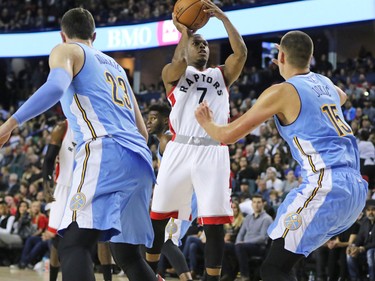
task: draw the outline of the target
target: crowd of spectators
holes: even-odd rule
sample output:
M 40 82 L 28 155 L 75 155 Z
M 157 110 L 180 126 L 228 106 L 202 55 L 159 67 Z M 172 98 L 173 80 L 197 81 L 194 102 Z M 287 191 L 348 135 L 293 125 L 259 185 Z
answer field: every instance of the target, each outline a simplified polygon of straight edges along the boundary
M 61 17 L 66 10 L 72 7 L 82 7 L 91 11 L 98 26 L 118 25 L 132 23 L 137 23 L 171 18 L 171 13 L 176 0 L 100 0 L 42 0 L 0 0 L 0 32 L 10 32 L 33 31 L 49 30 L 58 28 Z M 214 0 L 214 2 L 225 10 L 289 2 L 294 0 Z
M 30 238 L 19 234 L 20 206 L 26 204 L 28 205 L 31 224 L 35 214 L 30 207 L 34 205 L 40 206 L 40 213 L 46 213 L 44 196 L 42 190 L 41 168 L 51 129 L 59 119 L 63 118 L 60 107 L 56 106 L 48 112 L 26 123 L 13 133 L 8 145 L 0 150 L 0 200 L 7 209 L 7 215 L 1 215 L 0 228 L 2 228 L 22 245 L 30 249 L 38 245 L 37 252 L 30 257 L 25 252 L 21 257 L 20 267 L 33 266 L 47 250 L 41 242 L 40 235 L 45 229 L 29 231 Z M 241 222 L 250 221 L 246 216 L 254 216 L 264 211 L 273 219 L 278 207 L 289 191 L 297 186 L 300 180 L 300 168 L 292 158 L 288 147 L 279 134 L 271 118 L 250 134 L 235 144 L 230 145 L 232 198 L 234 203 L 233 208 L 238 207 L 242 217 Z M 369 199 L 374 198 L 375 154 L 374 144 L 375 140 L 374 124 L 375 120 L 375 102 L 374 59 L 370 53 L 340 64 L 336 70 L 324 59 L 318 59 L 312 69 L 328 76 L 349 95 L 343 109 L 345 119 L 351 126 L 359 144 L 362 176 L 370 183 Z M 238 81 L 231 89 L 230 111 L 232 121 L 251 108 L 262 89 L 273 83 L 281 81 L 276 68 L 270 63 L 265 69 L 258 69 L 254 66 L 246 67 Z M 241 262 L 246 254 L 246 249 L 251 249 L 254 245 L 239 247 L 236 235 L 245 231 L 240 229 L 239 225 L 233 226 L 228 225 L 227 230 L 226 250 L 228 253 L 225 268 L 227 275 L 225 280 L 232 280 L 231 276 L 239 271 L 249 274 L 248 263 Z M 198 271 L 203 260 L 199 256 L 203 254 L 204 234 L 198 231 L 192 237 L 187 237 L 185 253 L 193 272 Z M 166 102 L 165 95 L 160 88 L 152 86 L 150 91 L 136 95 L 145 118 L 150 104 Z M 323 272 L 320 255 L 332 247 L 347 248 L 350 233 L 335 238 L 315 255 L 317 259 L 317 274 Z M 39 81 L 33 81 L 35 88 L 45 78 L 47 71 L 43 62 L 38 62 L 39 70 L 34 69 Z M 14 112 L 16 106 L 8 107 L 0 106 L 0 124 Z M 255 206 L 252 199 L 260 195 L 263 202 L 262 209 L 254 212 L 254 207 L 259 208 L 259 202 Z M 344 249 L 333 261 L 345 260 L 346 254 Z M 2 232 L 0 230 L 0 247 L 11 249 L 12 245 L 1 244 Z M 156 154 L 156 145 L 150 141 L 151 151 Z M 263 233 L 261 245 L 264 251 L 266 246 Z M 6 216 L 13 216 L 17 219 L 3 221 Z M 4 257 L 0 261 L 4 264 L 11 262 Z M 155 171 L 157 174 L 157 161 L 155 161 Z M 146 99 L 150 94 L 153 98 Z
M 256 245 L 260 247 L 256 257 L 264 255 L 268 243 L 264 233 L 247 233 L 246 228 L 251 229 L 252 218 L 246 216 L 265 217 L 267 222 L 274 217 L 278 207 L 290 190 L 298 186 L 300 179 L 300 167 L 291 157 L 289 148 L 279 135 L 272 118 L 240 141 L 230 146 L 231 169 L 232 207 L 237 217 L 233 224 L 225 226 L 226 257 L 223 268 L 225 280 L 233 280 L 240 270 L 245 281 L 252 273 L 248 266 L 252 257 L 247 255 L 246 249 L 252 249 L 255 236 L 259 235 Z M 0 150 L 0 264 L 8 265 L 19 261 L 21 267 L 33 267 L 48 250 L 41 242 L 40 236 L 46 228 L 46 221 L 41 214 L 49 215 L 42 190 L 42 165 L 51 130 L 57 121 L 64 118 L 59 105 L 44 114 L 26 123 L 14 131 L 8 145 Z M 374 198 L 375 178 L 375 59 L 371 53 L 361 50 L 358 57 L 340 63 L 334 68 L 325 55 L 315 59 L 311 69 L 327 76 L 348 94 L 348 99 L 343 108 L 345 120 L 350 124 L 357 139 L 359 148 L 362 175 L 369 183 L 369 199 Z M 0 0 L 0 31 L 7 32 L 15 30 L 57 28 L 61 12 L 75 4 L 90 9 L 96 17 L 97 25 L 119 24 L 126 22 L 168 17 L 175 1 L 138 1 L 136 6 L 132 0 L 124 1 L 111 0 L 105 1 L 80 1 L 58 0 L 40 1 L 26 0 L 20 5 L 17 0 Z M 250 109 L 263 89 L 282 80 L 275 65 L 267 62 L 264 68 L 247 65 L 239 79 L 230 89 L 230 104 L 231 122 Z M 25 68 L 16 75 L 8 65 L 5 94 L 7 103 L 0 104 L 0 125 L 14 112 L 21 101 L 27 97 L 44 82 L 48 74 L 48 68 L 45 59 L 27 60 Z M 338 273 L 333 270 L 340 259 L 343 272 L 347 272 L 346 263 L 347 254 L 346 248 L 354 242 L 358 252 L 364 253 L 369 249 L 375 250 L 375 245 L 364 245 L 363 239 L 355 242 L 355 236 L 364 220 L 374 221 L 373 211 L 368 203 L 364 218 L 358 222 L 358 226 L 339 236 L 334 238 L 313 255 L 316 259 L 316 272 L 321 280 L 331 275 L 335 278 Z M 204 245 L 205 237 L 203 232 L 198 230 L 184 242 L 184 253 L 195 276 L 200 273 Z M 160 82 L 158 85 L 143 85 L 141 93 L 136 93 L 142 112 L 146 118 L 149 104 L 167 102 Z M 224 1 L 219 1 L 223 6 L 268 3 L 268 1 Z M 322 259 L 329 252 L 332 272 L 327 273 Z M 19 246 L 23 251 L 17 259 L 8 253 Z M 149 146 L 155 155 L 157 145 L 151 141 Z M 352 268 L 355 264 L 355 253 L 349 261 Z M 331 254 L 330 250 L 340 248 L 338 253 Z M 157 161 L 155 156 L 155 173 L 157 173 Z M 243 242 L 251 245 L 235 246 Z

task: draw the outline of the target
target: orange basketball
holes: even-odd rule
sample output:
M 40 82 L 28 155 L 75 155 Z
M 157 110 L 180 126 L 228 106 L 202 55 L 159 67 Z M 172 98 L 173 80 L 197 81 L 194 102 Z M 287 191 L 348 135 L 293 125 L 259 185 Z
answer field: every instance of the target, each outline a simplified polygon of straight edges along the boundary
M 210 17 L 208 14 L 203 11 L 205 8 L 204 4 L 199 0 L 178 0 L 174 7 L 174 12 L 176 16 L 177 21 L 184 25 L 192 30 L 196 30 L 202 28 L 208 21 Z

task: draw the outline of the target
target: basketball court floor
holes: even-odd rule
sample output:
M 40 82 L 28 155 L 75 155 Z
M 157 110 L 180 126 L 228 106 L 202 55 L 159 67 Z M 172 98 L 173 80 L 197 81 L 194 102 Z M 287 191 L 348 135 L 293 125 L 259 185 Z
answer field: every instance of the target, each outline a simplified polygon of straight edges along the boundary
M 9 267 L 0 267 L 0 280 L 3 281 L 49 281 L 49 272 L 37 271 L 32 270 L 28 269 L 21 270 L 19 269 L 12 269 Z M 112 281 L 127 281 L 129 280 L 124 276 L 121 276 L 113 275 Z M 100 274 L 96 274 L 95 276 L 97 281 L 102 281 L 103 279 L 102 275 Z M 166 281 L 176 281 L 179 279 L 173 278 L 167 278 Z M 62 281 L 61 275 L 60 273 L 59 276 L 58 281 Z

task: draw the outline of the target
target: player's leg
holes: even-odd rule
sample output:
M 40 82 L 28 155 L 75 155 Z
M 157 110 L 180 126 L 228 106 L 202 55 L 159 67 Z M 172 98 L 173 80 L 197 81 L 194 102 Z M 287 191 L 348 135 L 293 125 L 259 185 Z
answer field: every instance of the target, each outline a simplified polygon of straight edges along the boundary
M 120 268 L 124 270 L 129 280 L 134 281 L 141 280 L 148 281 L 157 280 L 154 272 L 150 268 L 142 256 L 140 249 L 140 245 L 135 245 L 124 243 L 115 243 L 111 242 L 110 246 L 113 257 L 116 263 Z
M 165 228 L 171 216 L 172 217 L 188 220 L 191 215 L 191 207 L 192 185 L 190 177 L 190 165 L 192 152 L 185 146 L 181 144 L 172 142 L 168 144 L 168 150 L 165 151 L 158 174 L 157 183 L 154 189 L 151 210 L 151 216 L 154 233 L 155 236 L 152 247 L 146 250 L 146 259 L 152 268 L 156 271 L 161 251 L 164 241 Z
M 169 220 L 170 219 L 164 219 L 160 220 L 152 219 L 152 224 L 154 232 L 154 240 L 151 248 L 147 248 L 146 251 L 146 260 L 149 265 L 155 273 L 156 273 L 159 260 L 160 260 L 160 256 L 161 252 L 164 242 L 164 238 L 165 228 Z
M 215 281 L 220 279 L 223 255 L 225 242 L 224 241 L 224 231 L 222 223 L 217 225 L 204 225 L 204 230 L 206 237 L 205 254 L 205 264 L 207 276 L 207 281 Z
M 173 243 L 171 239 L 168 239 L 164 244 L 162 248 L 162 252 L 167 258 L 178 275 L 180 280 L 183 281 L 191 281 L 192 277 L 188 266 L 185 258 L 178 246 Z
M 98 245 L 98 256 L 101 266 L 104 281 L 112 281 L 112 257 L 110 248 L 109 243 L 105 242 L 99 242 Z
M 112 237 L 110 246 L 113 257 L 118 265 L 123 269 L 130 281 L 152 281 L 156 280 L 155 274 L 145 261 L 139 247 L 144 244 L 147 247 L 151 247 L 154 237 L 149 212 L 153 181 L 153 171 L 151 166 L 139 155 L 122 147 L 118 153 L 122 159 L 118 161 L 124 174 L 120 178 L 116 180 L 116 184 L 121 184 L 122 188 L 116 192 L 118 207 L 120 211 L 119 218 L 120 228 L 120 233 Z
M 59 251 L 63 280 L 64 281 L 95 281 L 93 265 L 91 254 L 93 249 L 96 245 L 100 234 L 100 230 L 90 229 L 80 229 L 76 222 L 72 222 L 66 230 L 63 238 L 60 242 L 58 251 Z
M 228 155 L 228 148 L 224 146 L 214 146 L 204 147 L 198 146 L 196 154 L 205 156 L 198 158 L 193 170 L 193 180 L 194 190 L 196 194 L 198 205 L 198 222 L 204 225 L 204 230 L 206 235 L 205 258 L 206 273 L 207 275 L 206 280 L 220 280 L 221 268 L 224 250 L 224 233 L 223 224 L 231 222 L 233 215 L 233 211 L 231 207 L 230 199 L 231 191 L 229 187 L 230 167 L 230 163 Z
M 273 241 L 267 256 L 261 267 L 261 272 L 262 280 L 267 281 L 272 281 L 276 280 L 281 281 L 290 281 L 297 280 L 292 270 L 294 265 L 301 259 L 305 256 L 301 254 L 296 254 L 289 251 L 284 248 L 284 238 L 280 238 Z
M 50 264 L 49 277 L 49 281 L 56 281 L 60 267 L 60 263 L 58 257 L 58 246 L 60 238 L 59 236 L 55 236 L 51 241 L 50 252 Z

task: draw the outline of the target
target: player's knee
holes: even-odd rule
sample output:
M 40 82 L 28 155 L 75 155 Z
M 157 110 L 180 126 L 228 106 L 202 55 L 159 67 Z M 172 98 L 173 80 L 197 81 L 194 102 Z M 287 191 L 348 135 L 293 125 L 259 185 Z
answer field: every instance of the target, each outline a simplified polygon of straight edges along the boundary
M 163 244 L 164 244 L 165 228 L 169 220 L 170 219 L 166 219 L 164 220 L 152 220 L 152 222 L 154 233 L 154 239 L 152 248 L 147 248 L 147 253 L 152 254 L 160 254 Z
M 140 260 L 143 259 L 142 254 L 141 256 L 139 245 L 133 245 L 125 243 L 110 243 L 110 245 L 111 251 L 115 260 L 116 264 L 126 272 L 126 271 L 132 264 L 136 263 Z

